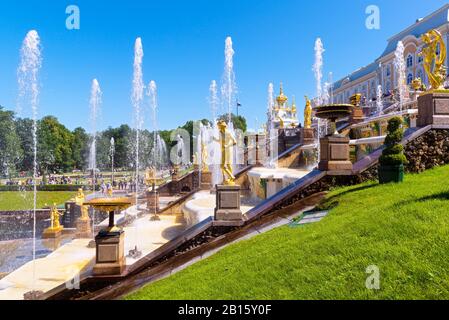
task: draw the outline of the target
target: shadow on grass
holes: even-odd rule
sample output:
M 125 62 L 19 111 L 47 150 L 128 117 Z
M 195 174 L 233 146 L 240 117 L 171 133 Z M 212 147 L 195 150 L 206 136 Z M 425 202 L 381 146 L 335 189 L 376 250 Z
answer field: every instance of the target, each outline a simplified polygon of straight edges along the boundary
M 316 207 L 315 211 L 328 211 L 338 206 L 339 205 L 339 201 L 335 200 L 338 198 L 347 194 L 355 192 L 362 191 L 378 186 L 378 184 L 369 184 L 371 185 L 367 185 L 361 186 L 348 190 L 342 192 L 325 199 L 325 200 Z
M 436 193 L 438 194 L 433 194 L 418 198 L 414 199 L 406 200 L 399 202 L 398 203 L 393 206 L 395 207 L 401 207 L 413 204 L 413 203 L 424 202 L 432 200 L 436 200 L 447 201 L 449 200 L 449 191 L 445 191 L 447 192 Z

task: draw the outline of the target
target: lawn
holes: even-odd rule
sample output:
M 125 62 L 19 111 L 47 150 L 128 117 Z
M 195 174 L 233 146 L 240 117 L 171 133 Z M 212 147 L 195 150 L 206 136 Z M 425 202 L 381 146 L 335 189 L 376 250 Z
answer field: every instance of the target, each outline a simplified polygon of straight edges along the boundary
M 318 223 L 301 227 L 281 227 L 251 239 L 229 246 L 215 255 L 192 266 L 168 278 L 149 285 L 127 297 L 127 299 L 311 299 L 449 299 L 449 184 L 449 166 L 428 171 L 420 175 L 407 175 L 404 184 L 379 185 L 373 182 L 332 191 L 328 196 L 324 205 L 332 204 L 333 208 L 325 219 Z M 367 266 L 378 266 L 380 274 L 380 290 L 366 289 Z
M 0 192 L 0 211 L 28 210 L 33 208 L 33 192 Z M 72 198 L 78 194 L 75 192 L 37 192 L 37 208 L 43 208 L 46 204 L 51 205 L 54 203 L 60 205 Z

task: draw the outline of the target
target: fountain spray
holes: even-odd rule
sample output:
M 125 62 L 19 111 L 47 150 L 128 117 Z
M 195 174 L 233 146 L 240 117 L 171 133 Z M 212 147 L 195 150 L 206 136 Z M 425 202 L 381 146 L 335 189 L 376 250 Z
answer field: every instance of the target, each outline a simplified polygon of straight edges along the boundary
M 158 105 L 157 100 L 157 86 L 155 81 L 151 81 L 148 86 L 147 94 L 150 100 L 150 105 L 152 113 L 153 129 L 153 156 L 154 158 L 153 163 L 155 171 L 155 176 L 157 176 L 158 163 L 162 161 L 162 157 L 164 152 L 163 145 L 158 133 L 157 118 L 157 109 Z M 160 219 L 157 213 L 158 209 L 157 210 L 158 206 L 154 206 L 154 214 L 150 221 L 159 221 Z M 158 201 L 158 195 L 156 191 L 156 184 L 153 180 L 152 192 L 153 190 L 153 196 L 155 197 L 154 202 Z
M 147 94 L 150 100 L 150 105 L 152 113 L 153 131 L 153 137 L 154 141 L 153 148 L 153 163 L 157 170 L 158 159 L 159 157 L 158 143 L 158 139 L 157 116 L 157 86 L 156 82 L 152 80 L 149 84 Z
M 214 79 L 211 83 L 209 90 L 210 93 L 209 102 L 212 115 L 212 120 L 215 122 L 217 119 L 218 106 L 219 102 L 217 91 L 217 83 Z
M 313 71 L 315 76 L 316 82 L 316 91 L 317 103 L 318 105 L 322 104 L 322 78 L 323 58 L 324 48 L 322 42 L 320 38 L 317 38 L 315 44 L 314 51 L 315 49 L 315 62 L 313 66 Z
M 378 85 L 377 90 L 376 104 L 377 110 L 377 115 L 381 115 L 382 113 L 383 107 L 382 94 L 383 96 L 382 86 L 380 85 Z
M 89 156 L 89 169 L 92 170 L 92 191 L 94 195 L 96 191 L 96 176 L 97 164 L 96 155 L 97 131 L 97 121 L 100 114 L 101 106 L 101 102 L 102 92 L 99 83 L 97 79 L 93 79 L 91 86 L 89 105 L 90 105 L 90 117 L 91 135 L 92 139 Z M 95 210 L 93 210 L 92 225 L 92 235 L 95 239 Z
M 219 131 L 217 125 L 217 114 L 219 102 L 217 84 L 217 82 L 213 79 L 209 88 L 209 103 L 212 116 L 212 127 L 203 128 L 202 133 L 202 139 L 206 146 L 208 156 L 209 168 L 212 173 L 212 184 L 214 185 L 218 184 L 222 182 L 222 178 L 219 166 L 221 154 L 221 149 L 218 143 L 213 140 L 215 139 L 219 139 Z
M 138 215 L 138 203 L 139 169 L 139 163 L 140 133 L 143 123 L 143 119 L 141 105 L 143 100 L 144 92 L 143 73 L 142 68 L 144 52 L 143 51 L 142 41 L 140 37 L 135 40 L 134 52 L 133 75 L 131 100 L 133 105 L 134 125 L 136 131 L 135 150 L 135 192 L 136 212 L 137 210 L 136 218 Z M 138 238 L 137 223 L 136 226 L 136 246 L 132 254 L 133 256 L 137 257 L 141 254 L 137 247 Z
M 111 166 L 111 182 L 113 186 L 114 184 L 114 164 L 115 146 L 115 140 L 113 136 L 110 141 L 110 148 Z
M 223 82 L 221 90 L 222 96 L 223 97 L 222 102 L 226 104 L 225 106 L 227 109 L 228 117 L 228 121 L 230 125 L 232 122 L 232 105 L 235 100 L 235 96 L 237 89 L 235 79 L 235 74 L 233 68 L 234 66 L 233 59 L 235 52 L 233 48 L 233 43 L 231 37 L 227 37 L 225 41 L 225 64 L 223 78 Z
M 32 117 L 33 125 L 32 129 L 33 143 L 33 291 L 35 288 L 36 268 L 35 264 L 36 256 L 36 215 L 37 193 L 37 180 L 38 176 L 37 167 L 37 120 L 38 112 L 39 92 L 38 75 L 42 64 L 40 38 L 36 30 L 30 30 L 27 34 L 23 42 L 20 53 L 21 55 L 21 61 L 17 72 L 18 76 L 19 94 L 19 99 L 25 99 L 26 96 L 29 96 L 29 101 L 32 111 Z
M 395 55 L 394 64 L 397 76 L 396 78 L 397 80 L 397 84 L 399 95 L 400 112 L 402 113 L 403 109 L 403 105 L 405 96 L 406 89 L 405 74 L 404 48 L 402 41 L 399 41 L 396 48 Z
M 315 54 L 315 62 L 313 66 L 313 71 L 315 76 L 316 82 L 316 105 L 321 105 L 323 101 L 322 92 L 322 80 L 323 58 L 324 48 L 321 39 L 317 38 L 315 42 L 315 48 L 314 46 Z M 320 157 L 320 143 L 319 139 L 320 139 L 322 134 L 321 129 L 322 124 L 320 118 L 318 118 L 317 125 L 317 140 L 318 160 Z
M 274 99 L 274 88 L 273 83 L 269 83 L 268 88 L 267 106 L 268 120 L 267 127 L 269 139 L 268 144 L 268 150 L 267 150 L 269 155 L 268 160 L 267 167 L 272 168 L 276 167 L 275 166 L 273 162 L 274 162 L 274 153 L 275 133 L 273 117 Z

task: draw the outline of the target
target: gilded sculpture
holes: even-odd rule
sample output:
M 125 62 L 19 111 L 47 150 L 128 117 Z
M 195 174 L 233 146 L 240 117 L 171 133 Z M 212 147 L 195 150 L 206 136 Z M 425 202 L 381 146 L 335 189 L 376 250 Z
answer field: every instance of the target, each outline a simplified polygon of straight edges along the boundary
M 223 179 L 225 185 L 235 185 L 235 177 L 233 174 L 232 163 L 233 165 L 233 148 L 237 143 L 236 139 L 233 136 L 228 129 L 225 121 L 218 122 L 218 126 L 220 133 L 220 139 L 213 139 L 221 144 L 221 167 Z
M 312 109 L 311 102 L 307 96 L 305 96 L 306 104 L 304 111 L 304 128 L 306 129 L 310 129 L 312 124 Z
M 422 41 L 424 42 L 425 46 L 419 54 L 419 55 L 423 57 L 423 65 L 431 86 L 431 90 L 444 90 L 444 82 L 446 78 L 446 68 L 444 64 L 446 57 L 446 46 L 444 42 L 443 38 L 441 34 L 438 30 L 431 30 L 422 36 Z M 437 53 L 439 48 L 439 54 Z
M 201 156 L 202 172 L 206 172 L 205 173 L 209 172 L 208 159 L 208 153 L 206 144 L 203 142 L 201 142 Z
M 80 188 L 79 190 L 78 188 L 78 193 L 76 197 L 75 198 L 75 203 L 80 207 L 81 211 L 81 220 L 88 220 L 89 218 L 88 214 L 88 210 L 87 206 L 82 205 L 85 201 L 85 196 L 82 188 Z
M 45 232 L 49 233 L 50 232 L 58 232 L 62 230 L 63 228 L 60 224 L 60 214 L 57 208 L 57 204 L 55 202 L 50 208 L 50 227 L 43 232 Z

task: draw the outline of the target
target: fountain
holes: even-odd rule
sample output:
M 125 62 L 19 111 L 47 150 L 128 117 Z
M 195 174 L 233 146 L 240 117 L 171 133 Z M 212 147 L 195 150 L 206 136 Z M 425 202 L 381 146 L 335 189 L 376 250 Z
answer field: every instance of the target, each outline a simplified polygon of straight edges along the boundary
M 132 201 L 128 198 L 99 198 L 83 203 L 83 205 L 90 206 L 96 210 L 109 213 L 109 224 L 107 228 L 100 231 L 95 238 L 96 246 L 96 263 L 93 269 L 94 275 L 119 275 L 123 273 L 125 267 L 124 244 L 124 231 L 115 225 L 114 217 L 115 213 L 125 210 L 132 205 Z
M 92 138 L 89 156 L 89 170 L 91 170 L 92 184 L 92 191 L 95 195 L 97 179 L 96 177 L 97 171 L 97 160 L 96 158 L 97 154 L 96 150 L 97 138 L 97 121 L 99 116 L 101 112 L 102 92 L 99 83 L 97 79 L 93 79 L 91 86 L 89 105 L 90 103 L 90 115 L 91 137 Z M 93 211 L 92 224 L 92 237 L 95 238 L 95 211 Z
M 29 104 L 31 105 L 33 126 L 32 130 L 33 142 L 33 286 L 32 284 L 33 290 L 30 292 L 25 294 L 25 299 L 34 299 L 38 297 L 41 292 L 35 291 L 35 282 L 36 268 L 35 264 L 36 256 L 36 218 L 37 196 L 37 180 L 38 176 L 37 167 L 37 123 L 38 107 L 39 91 L 38 76 L 42 61 L 41 55 L 40 38 L 37 31 L 33 30 L 28 32 L 23 42 L 21 49 L 21 61 L 18 70 L 19 99 L 25 99 L 28 94 L 29 96 Z
M 236 133 L 232 119 L 232 114 L 233 104 L 236 99 L 237 87 L 235 78 L 234 67 L 234 62 L 233 60 L 235 52 L 233 48 L 233 43 L 231 37 L 227 37 L 225 41 L 225 64 L 223 77 L 223 81 L 221 89 L 222 98 L 220 102 L 224 103 L 224 106 L 228 115 L 227 127 L 229 132 L 236 139 Z M 239 164 L 237 160 L 239 155 L 237 145 L 235 145 L 233 153 L 233 170 L 235 171 L 237 164 Z
M 383 102 L 382 98 L 383 94 L 382 87 L 381 85 L 378 85 L 377 89 L 376 104 L 377 111 L 377 115 L 381 115 L 383 111 Z
M 134 185 L 135 189 L 134 191 L 136 211 L 136 217 L 138 217 L 139 205 L 138 201 L 139 193 L 139 177 L 140 163 L 139 159 L 140 153 L 140 135 L 143 123 L 143 115 L 141 107 L 144 95 L 144 87 L 142 66 L 143 62 L 143 55 L 144 57 L 142 42 L 140 37 L 135 40 L 134 51 L 133 74 L 132 89 L 131 100 L 133 107 L 133 119 L 136 135 L 135 139 L 134 152 L 135 157 L 134 162 L 135 170 Z M 142 254 L 138 249 L 136 244 L 136 248 L 129 254 L 136 258 Z M 137 224 L 136 225 L 136 243 L 138 243 L 138 239 Z
M 315 61 L 313 67 L 313 71 L 315 76 L 316 84 L 316 100 L 315 105 L 322 105 L 322 84 L 321 86 L 322 78 L 323 58 L 324 48 L 321 39 L 317 38 L 315 42 L 314 51 L 315 49 Z M 317 125 L 317 141 L 323 136 L 322 131 L 322 125 L 321 118 L 317 117 L 318 118 Z M 320 144 L 321 143 L 317 142 L 318 150 L 318 154 L 320 154 Z M 327 125 L 325 122 L 324 126 L 327 127 Z
M 273 169 L 276 168 L 275 158 L 275 154 L 277 150 L 277 146 L 274 145 L 277 143 L 276 136 L 277 138 L 277 131 L 274 126 L 273 112 L 274 104 L 275 104 L 274 99 L 274 88 L 273 83 L 270 83 L 268 87 L 267 109 L 268 115 L 267 131 L 268 135 L 268 141 L 267 145 L 268 149 L 267 151 L 269 155 L 268 160 L 265 164 L 265 167 Z
M 225 41 L 225 64 L 223 78 L 223 83 L 221 89 L 222 97 L 222 101 L 225 105 L 228 116 L 228 124 L 232 123 L 231 115 L 232 113 L 232 105 L 235 100 L 235 96 L 237 89 L 233 67 L 234 66 L 233 59 L 235 52 L 233 48 L 233 43 L 231 37 L 227 37 Z
M 151 185 L 151 190 L 148 190 L 146 195 L 147 199 L 147 209 L 154 214 L 151 218 L 151 221 L 159 221 L 158 212 L 160 208 L 159 193 L 156 187 L 158 181 L 163 181 L 157 179 L 157 173 L 158 165 L 162 165 L 163 161 L 163 158 L 167 152 L 165 143 L 163 143 L 158 133 L 157 118 L 157 86 L 155 81 L 150 81 L 147 94 L 150 99 L 150 106 L 152 111 L 153 131 L 153 135 L 154 139 L 153 144 L 153 167 L 147 171 L 146 180 L 147 185 Z
M 114 164 L 115 146 L 115 140 L 113 136 L 110 141 L 110 149 L 111 167 L 111 183 L 113 187 L 114 185 Z
M 220 147 L 218 143 L 214 142 L 214 137 L 218 139 L 218 128 L 216 124 L 217 122 L 217 113 L 219 101 L 217 90 L 217 84 L 214 79 L 211 83 L 209 90 L 210 94 L 209 99 L 210 108 L 212 116 L 212 120 L 213 126 L 205 128 L 203 132 L 203 140 L 207 147 L 207 151 L 208 155 L 207 159 L 209 160 L 208 164 L 211 172 L 211 182 L 213 186 L 214 186 L 222 182 L 221 179 L 221 175 L 219 165 L 220 161 L 221 153 Z
M 396 48 L 395 55 L 394 64 L 397 76 L 396 75 L 399 98 L 400 111 L 402 112 L 403 110 L 403 105 L 406 93 L 407 88 L 406 87 L 405 62 L 404 59 L 404 46 L 402 42 L 403 41 L 399 41 Z
M 319 170 L 326 171 L 333 171 L 352 170 L 352 164 L 349 160 L 349 143 L 350 139 L 347 137 L 339 134 L 336 127 L 336 120 L 349 116 L 352 112 L 354 105 L 348 104 L 326 104 L 314 108 L 315 112 L 315 116 L 321 119 L 329 120 L 332 133 L 320 139 L 320 157 Z

